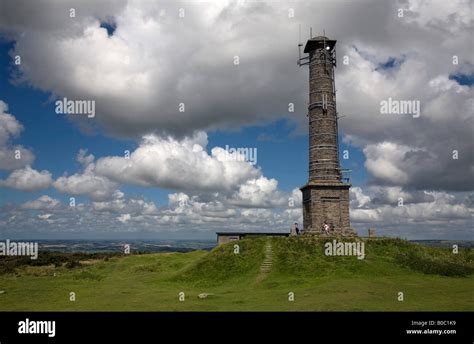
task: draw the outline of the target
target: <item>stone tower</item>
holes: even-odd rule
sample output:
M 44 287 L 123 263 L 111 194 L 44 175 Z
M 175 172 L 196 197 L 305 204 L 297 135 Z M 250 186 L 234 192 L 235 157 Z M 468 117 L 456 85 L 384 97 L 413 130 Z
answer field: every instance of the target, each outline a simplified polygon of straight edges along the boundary
M 336 40 L 331 40 L 326 37 L 318 36 L 308 40 L 304 49 L 308 56 L 299 59 L 299 65 L 309 65 L 309 104 L 308 108 L 309 128 L 309 179 L 307 184 L 301 188 L 303 195 L 303 225 L 305 233 L 316 234 L 322 233 L 325 223 L 329 225 L 330 232 L 346 235 L 353 235 L 354 231 L 350 228 L 349 213 L 349 189 L 351 185 L 348 179 L 343 178 L 339 161 L 338 146 L 338 118 L 336 108 L 336 96 L 334 78 L 334 68 L 336 64 L 336 53 L 335 48 Z

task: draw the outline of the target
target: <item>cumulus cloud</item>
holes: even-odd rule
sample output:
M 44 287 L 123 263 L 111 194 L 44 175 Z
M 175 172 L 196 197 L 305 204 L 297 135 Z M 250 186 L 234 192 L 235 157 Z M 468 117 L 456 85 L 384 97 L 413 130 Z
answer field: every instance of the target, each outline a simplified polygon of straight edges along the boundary
M 37 217 L 42 220 L 46 220 L 46 221 L 50 219 L 53 214 L 38 214 Z
M 109 199 L 118 191 L 117 189 L 118 185 L 107 178 L 96 174 L 96 167 L 94 162 L 94 158 L 92 155 L 86 156 L 86 151 L 81 149 L 77 156 L 77 160 L 83 165 L 83 170 L 70 176 L 66 175 L 58 178 L 53 184 L 53 185 L 58 191 L 72 195 L 79 195 L 88 196 L 95 200 L 104 200 Z
M 412 203 L 416 203 L 433 202 L 435 199 L 431 192 L 414 190 L 409 191 L 409 192 L 400 187 L 380 187 L 374 186 L 367 189 L 373 194 L 372 199 L 373 204 L 387 204 L 392 205 Z
M 38 5 L 20 1 L 6 2 L 4 14 L 0 18 L 0 27 L 18 42 L 13 53 L 37 58 L 23 61 L 17 78 L 60 97 L 96 100 L 97 114 L 96 120 L 110 133 L 129 136 L 154 131 L 180 136 L 187 135 L 196 130 L 233 127 L 279 117 L 291 100 L 304 100 L 304 93 L 296 91 L 304 85 L 292 75 L 297 72 L 293 48 L 298 28 L 296 24 L 288 21 L 287 10 L 269 3 L 242 3 L 215 1 L 191 5 L 166 2 L 128 1 L 106 6 L 89 2 L 77 2 L 55 6 L 48 2 Z M 116 27 L 112 36 L 99 24 L 112 17 Z M 261 103 L 261 97 L 286 100 L 276 103 Z M 268 87 L 269 82 L 287 83 L 285 88 Z M 69 18 L 69 7 L 76 8 L 77 16 L 73 19 Z M 274 63 L 266 63 L 269 53 L 276 51 L 284 54 L 271 54 Z M 24 19 L 30 11 L 35 11 L 37 18 Z M 179 10 L 185 8 L 185 18 L 179 18 Z M 180 103 L 185 103 L 185 112 L 179 112 Z M 240 64 L 234 65 L 234 56 L 239 56 Z M 53 18 L 47 25 L 43 21 L 49 17 Z M 56 63 L 50 62 L 53 52 Z M 270 26 L 274 32 L 268 36 Z
M 31 168 L 30 166 L 26 166 L 26 167 L 22 169 L 18 169 L 14 171 L 4 180 L 0 180 L 0 186 L 12 188 L 17 189 L 23 191 L 34 191 L 47 188 L 51 185 L 52 181 L 52 177 L 51 173 L 45 170 L 40 172 L 36 170 Z
M 277 180 L 263 176 L 259 168 L 246 161 L 241 152 L 231 152 L 219 147 L 212 148 L 210 154 L 206 152 L 207 134 L 199 131 L 195 135 L 178 140 L 171 137 L 163 138 L 153 135 L 145 136 L 139 146 L 127 156 L 104 156 L 96 161 L 93 155 L 84 150 L 79 151 L 77 159 L 82 165 L 82 171 L 70 176 L 59 177 L 52 185 L 60 191 L 75 195 L 88 195 L 94 200 L 94 209 L 99 210 L 133 214 L 139 210 L 135 208 L 148 207 L 144 200 L 125 200 L 123 193 L 118 190 L 119 183 L 151 187 L 158 187 L 184 191 L 203 202 L 217 201 L 228 206 L 260 208 L 287 208 L 301 205 L 301 193 L 297 188 L 289 194 L 278 189 Z M 146 212 L 151 213 L 155 211 L 154 206 L 150 206 Z
M 351 208 L 358 208 L 363 207 L 371 202 L 371 197 L 365 194 L 364 194 L 363 190 L 359 187 L 354 187 L 350 188 L 350 202 Z
M 165 224 L 173 228 L 192 228 L 222 230 L 240 230 L 244 229 L 258 231 L 272 230 L 277 231 L 288 231 L 291 223 L 302 221 L 302 212 L 301 208 L 287 209 L 253 208 L 241 207 L 230 204 L 231 200 L 223 198 L 206 202 L 202 200 L 197 196 L 192 196 L 182 193 L 169 194 L 169 206 L 161 210 L 160 215 L 157 219 L 160 224 Z
M 157 208 L 153 202 L 147 202 L 143 199 L 125 198 L 122 193 L 115 193 L 115 199 L 109 201 L 95 202 L 92 203 L 93 209 L 97 211 L 105 211 L 115 213 L 124 214 L 128 214 L 130 217 L 130 214 L 148 215 L 157 214 Z
M 129 157 L 121 157 L 117 156 L 100 158 L 96 163 L 96 169 L 97 173 L 119 182 L 145 186 L 152 186 L 182 190 L 203 190 L 207 191 L 226 190 L 231 190 L 247 180 L 260 177 L 261 172 L 251 164 L 236 157 L 237 153 L 225 154 L 225 150 L 219 147 L 214 147 L 209 155 L 204 148 L 207 143 L 207 134 L 200 132 L 190 138 L 179 141 L 170 137 L 164 138 L 153 135 L 145 136 L 137 149 L 131 153 Z
M 120 222 L 125 224 L 126 223 L 131 219 L 131 215 L 129 214 L 123 214 L 117 217 L 118 222 L 119 220 Z
M 464 238 L 472 238 L 472 218 L 474 214 L 474 208 L 470 205 L 459 195 L 434 191 L 428 192 L 408 191 L 400 188 L 375 186 L 363 191 L 359 188 L 351 189 L 351 225 L 358 229 L 360 234 L 365 234 L 368 227 L 376 227 L 380 235 L 408 237 L 414 239 L 459 237 Z M 400 204 L 397 197 L 402 197 L 407 200 Z
M 104 2 L 72 1 L 54 2 L 4 1 L 0 21 L 0 30 L 16 43 L 11 54 L 36 57 L 24 60 L 12 76 L 15 82 L 23 81 L 54 96 L 97 100 L 96 121 L 109 133 L 120 136 L 146 136 L 130 157 L 103 157 L 94 162 L 94 157 L 83 151 L 78 158 L 84 168 L 81 172 L 56 179 L 55 187 L 62 192 L 92 196 L 96 226 L 106 226 L 111 215 L 119 225 L 139 218 L 145 226 L 186 227 L 207 228 L 224 224 L 234 228 L 273 226 L 280 229 L 287 220 L 300 216 L 298 207 L 275 212 L 272 207 L 283 207 L 290 196 L 278 191 L 276 179 L 264 177 L 258 169 L 248 164 L 225 160 L 222 148 L 216 147 L 206 153 L 207 137 L 200 130 L 231 129 L 288 116 L 288 102 L 295 103 L 297 113 L 290 115 L 306 133 L 307 70 L 294 65 L 299 23 L 304 29 L 316 23 L 338 42 L 338 62 L 336 78 L 340 124 L 346 142 L 360 149 L 366 158 L 365 166 L 377 188 L 352 188 L 352 220 L 359 225 L 378 223 L 415 229 L 435 227 L 447 234 L 452 226 L 472 227 L 472 198 L 461 199 L 450 191 L 460 192 L 474 189 L 472 149 L 472 87 L 460 84 L 451 76 L 472 73 L 474 64 L 468 42 L 472 37 L 470 8 L 468 2 L 376 1 L 365 3 L 335 1 L 322 4 L 311 2 L 257 2 L 217 1 L 190 6 L 180 4 L 131 1 Z M 143 214 L 146 204 L 117 196 L 118 183 L 169 188 L 183 191 L 172 199 L 187 196 L 187 202 L 170 203 L 166 208 Z M 380 102 L 388 98 L 421 101 L 421 117 L 380 113 Z M 0 133 L 8 141 L 22 130 L 10 117 L 4 115 L 6 125 Z M 17 169 L 30 163 L 27 150 L 19 167 L 13 161 L 0 164 L 0 168 Z M 11 156 L 14 146 L 9 143 L 0 145 L 0 162 Z M 99 24 L 113 17 L 117 29 L 111 36 Z M 185 19 L 177 15 L 180 6 L 186 9 Z M 85 224 L 91 214 L 77 213 Z M 79 15 L 73 19 L 68 16 L 72 6 Z M 288 7 L 295 9 L 295 18 L 288 18 Z M 400 196 L 404 199 L 404 207 L 394 206 Z M 398 8 L 404 8 L 405 17 L 398 17 Z M 302 195 L 293 193 L 298 203 Z M 453 54 L 460 62 L 453 65 Z M 22 220 L 12 214 L 13 222 Z M 239 65 L 233 64 L 238 55 Z
M 10 141 L 19 135 L 24 129 L 23 125 L 12 115 L 8 113 L 8 105 L 4 102 L 0 100 L 0 170 L 13 170 L 21 168 L 32 163 L 34 159 L 33 153 L 29 150 L 20 145 L 15 145 Z
M 169 194 L 168 204 L 157 206 L 151 201 L 126 196 L 119 191 L 113 200 L 80 204 L 72 211 L 58 205 L 58 201 L 44 195 L 35 201 L 17 207 L 4 205 L 0 214 L 0 228 L 7 228 L 11 230 L 21 230 L 40 231 L 45 229 L 38 221 L 48 220 L 48 231 L 90 231 L 144 231 L 165 232 L 172 231 L 211 232 L 220 230 L 287 231 L 293 222 L 302 223 L 302 207 L 282 208 L 249 208 L 230 205 L 226 199 L 203 200 L 197 195 L 189 195 L 182 192 Z M 364 236 L 368 227 L 376 227 L 378 235 L 399 236 L 414 239 L 472 238 L 472 231 L 469 226 L 472 222 L 474 211 L 472 205 L 465 204 L 464 197 L 444 192 L 429 192 L 431 199 L 420 200 L 415 203 L 404 203 L 404 205 L 375 203 L 371 201 L 377 193 L 387 193 L 394 192 L 372 188 L 365 192 L 356 188 L 351 193 L 351 198 L 358 198 L 358 203 L 351 203 L 351 224 Z M 37 216 L 36 210 L 46 210 L 42 219 Z M 413 195 L 408 191 L 400 190 L 407 195 Z M 473 194 L 464 196 L 472 198 Z
M 339 112 L 344 115 L 339 125 L 347 140 L 368 154 L 368 168 L 376 182 L 428 189 L 461 191 L 474 188 L 474 180 L 468 177 L 474 170 L 471 152 L 473 123 L 472 118 L 472 90 L 449 77 L 458 73 L 472 74 L 474 65 L 468 43 L 472 35 L 469 2 L 424 2 L 409 0 L 403 2 L 377 1 L 361 4 L 356 2 L 336 1 L 321 4 L 314 2 L 258 2 L 212 1 L 191 5 L 142 1 L 94 2 L 64 2 L 59 5 L 52 2 L 3 1 L 5 10 L 0 15 L 0 30 L 17 43 L 11 54 L 36 57 L 24 60 L 17 71 L 17 78 L 59 97 L 96 100 L 97 114 L 95 119 L 107 132 L 123 136 L 135 136 L 155 132 L 163 136 L 185 137 L 199 130 L 229 129 L 288 116 L 288 103 L 295 103 L 297 116 L 290 116 L 306 129 L 307 70 L 295 65 L 298 24 L 302 24 L 304 41 L 306 29 L 316 23 L 338 41 L 338 66 L 336 72 Z M 421 101 L 421 118 L 399 115 L 380 115 L 380 102 L 388 98 Z M 381 150 L 389 150 L 391 145 L 402 152 L 383 158 L 376 154 Z M 100 24 L 112 20 L 117 28 L 111 36 Z M 71 6 L 78 12 L 76 19 L 68 17 Z M 178 16 L 180 7 L 185 9 L 184 19 Z M 457 160 L 452 159 L 453 150 L 460 152 Z M 458 65 L 452 64 L 453 54 L 458 57 Z M 399 8 L 404 9 L 404 17 L 397 16 Z M 290 7 L 295 17 L 288 17 Z M 234 64 L 235 57 L 239 57 L 239 65 Z
M 8 111 L 8 105 L 4 102 L 0 100 L 0 117 L 1 121 L 0 132 L 0 143 L 4 144 L 6 142 L 10 139 L 10 137 L 19 135 L 20 132 L 24 129 L 22 125 L 15 119 L 15 117 L 5 112 Z
M 289 202 L 289 197 L 284 195 L 281 191 L 278 190 L 278 181 L 274 179 L 269 179 L 262 176 L 256 179 L 247 180 L 244 184 L 240 185 L 238 190 L 234 193 L 229 201 L 231 204 L 238 205 L 245 207 L 262 207 L 260 208 L 268 207 L 272 208 L 279 207 L 287 207 Z
M 441 56 L 446 55 L 447 60 L 452 59 L 443 48 L 438 52 L 426 51 L 415 45 L 405 48 L 408 52 L 396 70 L 380 68 L 380 64 L 386 62 L 386 58 L 377 54 L 373 56 L 363 50 L 373 51 L 374 47 L 366 47 L 362 41 L 357 47 L 347 48 L 345 52 L 351 61 L 349 67 L 344 67 L 337 77 L 339 107 L 345 115 L 341 122 L 341 127 L 345 134 L 345 141 L 361 149 L 366 157 L 365 167 L 372 176 L 374 183 L 424 189 L 451 190 L 456 191 L 473 190 L 474 184 L 473 179 L 468 177 L 474 170 L 474 163 L 471 153 L 473 124 L 472 117 L 472 91 L 470 87 L 461 85 L 448 77 L 456 73 L 448 62 L 434 73 L 433 62 L 437 67 Z M 414 119 L 412 115 L 380 114 L 380 103 L 389 98 L 396 100 L 412 100 L 420 102 L 421 116 Z M 382 51 L 390 50 L 386 46 Z
M 60 201 L 51 197 L 47 195 L 43 195 L 38 198 L 38 199 L 26 202 L 21 205 L 21 208 L 28 209 L 37 210 L 41 210 L 54 209 L 60 207 Z
M 91 154 L 87 155 L 87 150 L 84 149 L 80 149 L 79 153 L 77 155 L 76 160 L 84 167 L 86 167 L 94 162 L 95 157 Z

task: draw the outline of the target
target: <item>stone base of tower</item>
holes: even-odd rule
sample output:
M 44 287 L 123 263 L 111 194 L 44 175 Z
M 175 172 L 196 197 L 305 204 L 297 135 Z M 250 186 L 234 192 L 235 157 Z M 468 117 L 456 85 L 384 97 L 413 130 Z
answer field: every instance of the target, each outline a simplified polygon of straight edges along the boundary
M 327 235 L 324 229 L 325 221 L 329 226 L 329 233 L 332 235 L 343 235 L 351 236 L 356 235 L 355 231 L 350 228 L 349 209 L 349 189 L 352 184 L 340 183 L 309 183 L 300 189 L 303 194 L 303 228 L 305 234 Z

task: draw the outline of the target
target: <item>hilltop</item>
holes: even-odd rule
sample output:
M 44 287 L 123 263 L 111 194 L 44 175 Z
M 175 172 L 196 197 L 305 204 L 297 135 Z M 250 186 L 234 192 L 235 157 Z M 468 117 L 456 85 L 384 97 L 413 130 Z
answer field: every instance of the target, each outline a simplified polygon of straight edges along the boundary
M 324 245 L 329 239 L 303 238 L 277 238 L 255 237 L 215 247 L 212 251 L 197 251 L 186 253 L 164 253 L 122 256 L 108 256 L 72 263 L 39 266 L 23 265 L 0 275 L 0 290 L 6 290 L 0 297 L 0 310 L 129 310 L 158 311 L 162 310 L 221 311 L 260 310 L 271 311 L 312 310 L 316 311 L 339 310 L 436 310 L 474 310 L 474 301 L 472 292 L 474 265 L 472 248 L 460 249 L 458 254 L 453 254 L 451 249 L 429 247 L 397 239 L 365 240 L 365 258 L 360 260 L 353 256 L 325 256 Z M 76 293 L 76 302 L 69 301 L 70 292 Z M 178 300 L 179 293 L 184 293 L 184 303 Z M 399 292 L 403 292 L 403 301 L 399 301 Z M 290 294 L 294 296 L 294 301 L 289 301 Z

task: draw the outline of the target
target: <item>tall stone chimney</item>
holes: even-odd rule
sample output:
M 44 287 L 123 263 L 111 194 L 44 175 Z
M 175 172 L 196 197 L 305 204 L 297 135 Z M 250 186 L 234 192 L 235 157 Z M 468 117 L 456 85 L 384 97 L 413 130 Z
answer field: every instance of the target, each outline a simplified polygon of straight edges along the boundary
M 351 185 L 348 179 L 343 178 L 339 160 L 338 141 L 338 117 L 336 107 L 336 96 L 334 78 L 334 69 L 336 65 L 336 41 L 323 36 L 318 36 L 308 40 L 304 49 L 308 56 L 299 59 L 299 65 L 309 65 L 309 104 L 308 108 L 309 128 L 309 179 L 307 184 L 301 188 L 303 195 L 303 225 L 305 233 L 316 234 L 325 233 L 327 228 L 331 234 L 354 235 L 354 231 L 350 228 L 349 211 L 349 189 Z

